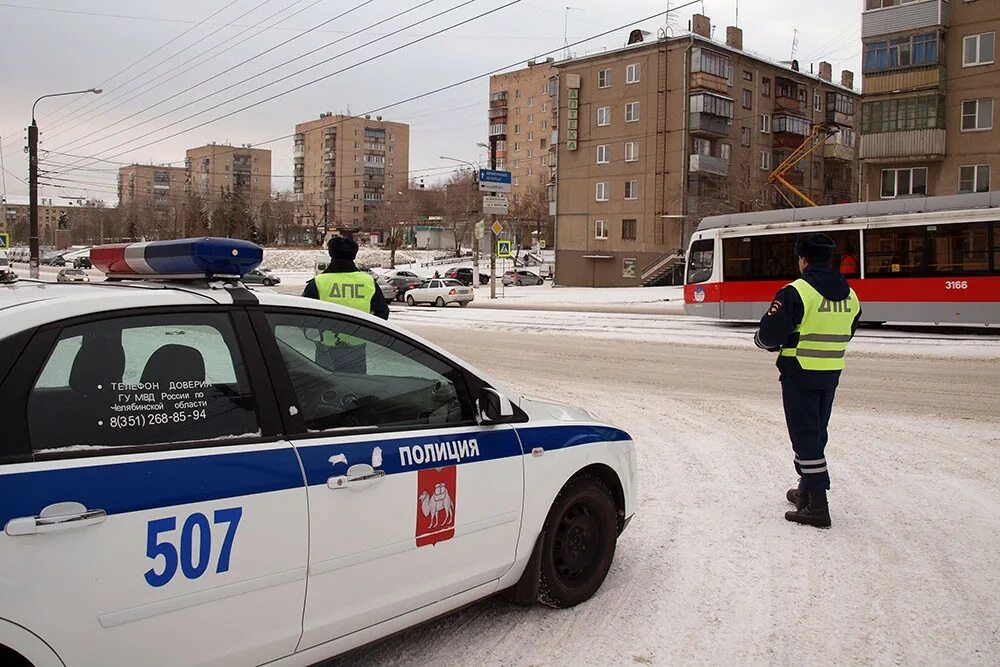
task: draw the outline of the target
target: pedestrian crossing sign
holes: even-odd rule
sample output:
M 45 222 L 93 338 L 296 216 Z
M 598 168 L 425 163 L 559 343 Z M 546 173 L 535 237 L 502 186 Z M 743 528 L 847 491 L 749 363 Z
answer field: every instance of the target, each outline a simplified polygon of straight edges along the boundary
M 10 234 L 7 232 L 0 232 L 0 250 L 4 250 L 9 249 L 10 245 Z
M 512 242 L 509 240 L 501 240 L 497 242 L 497 256 L 501 258 L 510 258 L 511 256 Z

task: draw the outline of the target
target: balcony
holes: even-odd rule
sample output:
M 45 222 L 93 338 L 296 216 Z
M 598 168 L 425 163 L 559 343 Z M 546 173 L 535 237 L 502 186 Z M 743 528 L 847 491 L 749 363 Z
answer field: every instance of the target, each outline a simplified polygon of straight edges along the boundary
M 506 119 L 508 112 L 507 108 L 491 108 L 488 112 L 489 119 L 493 121 L 499 118 L 503 118 Z
M 852 191 L 852 184 L 850 180 L 846 178 L 836 177 L 825 179 L 824 183 L 825 189 L 828 194 L 850 194 Z
M 293 158 L 304 158 L 305 152 L 305 148 L 304 144 L 295 144 L 293 151 Z
M 946 145 L 946 129 L 935 128 L 861 135 L 860 159 L 872 161 L 893 161 L 903 158 L 913 161 L 937 161 L 944 158 Z
M 690 82 L 690 87 L 692 91 L 703 90 L 707 90 L 727 95 L 729 94 L 729 85 L 727 79 L 711 74 L 704 72 L 692 72 Z
M 882 35 L 905 32 L 934 27 L 949 27 L 950 3 L 946 0 L 926 0 L 908 1 L 889 7 L 877 7 L 887 0 L 867 0 L 866 6 L 870 8 L 862 13 L 862 39 L 872 38 Z
M 941 66 L 934 65 L 923 68 L 878 72 L 863 75 L 863 95 L 876 95 L 915 91 L 926 89 L 931 90 L 938 89 L 942 86 L 945 79 L 945 69 Z
M 506 138 L 507 132 L 507 124 L 491 124 L 489 128 L 489 135 L 491 138 L 496 137 L 503 141 Z
M 729 161 L 717 157 L 699 154 L 691 154 L 689 164 L 689 172 L 696 173 L 710 174 L 720 176 L 728 176 L 729 165 Z
M 731 123 L 730 119 L 712 114 L 706 113 L 691 113 L 689 117 L 689 128 L 692 135 L 697 136 L 706 136 L 715 137 L 724 136 L 728 133 Z
M 854 148 L 843 143 L 833 142 L 824 145 L 822 155 L 826 159 L 845 161 L 853 161 L 856 157 Z

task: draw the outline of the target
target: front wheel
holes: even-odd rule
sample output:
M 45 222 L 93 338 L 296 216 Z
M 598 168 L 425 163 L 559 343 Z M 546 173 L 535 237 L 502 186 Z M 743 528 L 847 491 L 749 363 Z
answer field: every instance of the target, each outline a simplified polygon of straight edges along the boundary
M 415 306 L 415 302 L 412 296 L 413 295 L 407 295 L 406 298 L 406 304 L 411 307 Z
M 445 307 L 445 302 L 443 298 L 439 296 L 435 301 L 435 306 L 439 308 Z
M 469 302 L 467 301 L 459 301 L 459 305 L 464 308 L 464 307 L 468 306 Z
M 540 285 L 539 286 L 544 284 L 544 280 L 543 279 L 539 279 L 536 283 L 536 285 Z
M 266 287 L 270 287 L 274 285 L 273 281 L 269 279 L 265 279 L 262 284 Z
M 539 599 L 546 605 L 557 608 L 572 607 L 591 598 L 604 582 L 614 557 L 617 535 L 617 511 L 611 493 L 604 483 L 595 477 L 584 474 L 569 481 L 556 498 L 546 518 L 540 564 Z

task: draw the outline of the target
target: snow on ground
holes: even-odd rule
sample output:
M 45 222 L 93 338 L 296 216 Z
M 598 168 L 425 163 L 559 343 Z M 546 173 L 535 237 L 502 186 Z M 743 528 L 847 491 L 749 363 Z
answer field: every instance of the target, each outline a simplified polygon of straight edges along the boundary
M 753 338 L 755 328 L 752 324 L 723 322 L 672 314 L 651 314 L 572 312 L 541 310 L 513 310 L 478 308 L 442 308 L 393 306 L 391 320 L 405 327 L 431 326 L 475 330 L 485 332 L 497 331 L 541 334 L 599 339 L 605 341 L 670 343 L 683 345 L 727 347 L 754 349 Z M 1000 360 L 1000 329 L 953 329 L 945 327 L 885 327 L 876 329 L 862 328 L 850 348 L 849 355 L 883 355 L 939 357 L 992 360 Z
M 262 267 L 278 273 L 313 273 L 316 262 L 329 262 L 329 253 L 324 249 L 276 248 L 265 248 Z M 445 251 L 407 250 L 396 251 L 396 266 L 418 264 L 430 261 L 449 254 Z M 358 263 L 375 268 L 389 265 L 390 251 L 376 248 L 362 247 L 359 251 L 357 259 Z
M 756 350 L 703 348 L 671 344 L 600 346 L 585 338 L 497 331 L 477 337 L 448 327 L 421 327 L 421 333 L 518 390 L 580 405 L 629 430 L 639 447 L 639 504 L 635 518 L 621 538 L 609 577 L 595 598 L 570 610 L 516 607 L 494 598 L 374 645 L 335 664 L 347 667 L 434 665 L 442 667 L 603 667 L 613 665 L 935 665 L 996 665 L 1000 650 L 997 620 L 1000 616 L 1000 479 L 994 470 L 1000 443 L 1000 365 L 972 361 L 866 356 L 850 366 L 841 384 L 831 424 L 832 530 L 823 531 L 786 523 L 784 490 L 795 481 L 772 357 Z

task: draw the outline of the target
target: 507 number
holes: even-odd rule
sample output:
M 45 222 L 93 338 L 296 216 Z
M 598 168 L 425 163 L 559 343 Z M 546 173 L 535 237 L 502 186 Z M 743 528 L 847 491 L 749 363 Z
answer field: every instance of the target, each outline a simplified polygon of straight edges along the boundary
M 966 290 L 970 287 L 968 281 L 946 281 L 946 290 Z
M 154 588 L 164 586 L 174 578 L 179 567 L 185 577 L 192 580 L 200 578 L 208 569 L 212 553 L 212 533 L 209 520 L 203 513 L 194 513 L 186 518 L 179 534 L 179 549 L 175 537 L 164 535 L 175 531 L 177 527 L 177 517 L 169 517 L 148 521 L 146 556 L 155 561 L 162 556 L 162 571 L 157 572 L 155 563 L 144 575 L 146 582 Z M 235 536 L 242 514 L 242 507 L 215 510 L 213 517 L 213 524 L 228 524 L 220 549 L 215 572 L 222 573 L 229 571 L 231 552 Z

